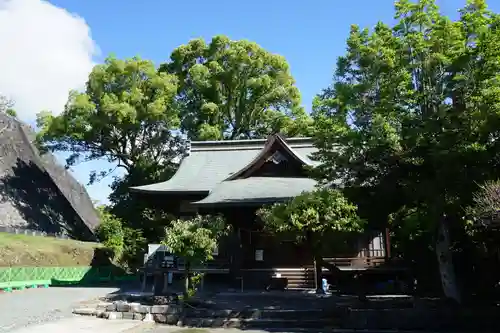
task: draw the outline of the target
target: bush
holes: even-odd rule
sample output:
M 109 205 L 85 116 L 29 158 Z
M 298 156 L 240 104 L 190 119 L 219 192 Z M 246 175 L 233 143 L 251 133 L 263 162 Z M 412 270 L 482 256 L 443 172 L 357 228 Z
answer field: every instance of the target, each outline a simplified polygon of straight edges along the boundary
M 185 288 L 183 296 L 185 300 L 194 295 L 196 291 L 196 286 L 193 282 L 193 277 L 197 284 L 202 280 L 200 275 L 192 276 L 191 267 L 205 262 L 212 259 L 212 254 L 214 249 L 218 244 L 219 238 L 227 233 L 228 228 L 223 217 L 206 215 L 204 216 L 198 215 L 189 220 L 178 220 L 172 221 L 171 225 L 166 228 L 166 233 L 165 238 L 162 243 L 167 246 L 172 253 L 185 260 Z
M 102 206 L 97 208 L 100 216 L 101 222 L 96 231 L 98 237 L 102 244 L 113 252 L 112 258 L 116 259 L 120 258 L 122 255 L 124 247 L 124 232 L 121 220 L 117 218 L 106 209 L 106 208 Z
M 134 229 L 127 227 L 123 228 L 124 234 L 124 243 L 122 255 L 119 261 L 121 265 L 129 270 L 134 270 L 140 268 L 143 264 L 143 254 L 147 245 L 147 241 L 143 234 L 142 230 Z
M 135 229 L 124 226 L 121 220 L 111 213 L 109 211 L 106 207 L 102 206 L 98 208 L 101 219 L 101 223 L 97 229 L 97 235 L 102 244 L 112 252 L 111 256 L 123 268 L 130 271 L 139 268 L 143 263 L 143 254 L 147 241 L 143 236 L 142 230 Z

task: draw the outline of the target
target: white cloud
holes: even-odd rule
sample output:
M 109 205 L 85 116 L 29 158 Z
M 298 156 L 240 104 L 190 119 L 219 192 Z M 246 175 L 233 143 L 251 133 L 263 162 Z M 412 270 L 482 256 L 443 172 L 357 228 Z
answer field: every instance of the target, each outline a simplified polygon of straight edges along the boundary
M 97 54 L 98 49 L 91 37 L 90 28 L 83 19 L 63 9 L 41 0 L 0 0 L 0 93 L 16 101 L 15 109 L 21 119 L 30 122 L 34 120 L 37 113 L 43 110 L 50 110 L 57 114 L 62 110 L 67 99 L 69 90 L 82 88 L 94 64 L 92 57 Z
M 63 9 L 41 0 L 0 0 L 0 93 L 14 100 L 16 112 L 21 119 L 32 124 L 36 114 L 43 110 L 50 110 L 57 114 L 62 111 L 70 90 L 83 88 L 89 73 L 94 65 L 93 56 L 97 55 L 98 49 L 91 37 L 90 28 L 83 19 Z M 86 187 L 92 198 L 105 201 L 110 191 L 109 181 Z M 83 184 L 87 184 L 90 166 L 83 164 L 74 168 L 74 176 Z M 97 164 L 94 168 L 107 168 L 107 163 Z M 60 161 L 64 161 L 64 154 L 55 154 Z

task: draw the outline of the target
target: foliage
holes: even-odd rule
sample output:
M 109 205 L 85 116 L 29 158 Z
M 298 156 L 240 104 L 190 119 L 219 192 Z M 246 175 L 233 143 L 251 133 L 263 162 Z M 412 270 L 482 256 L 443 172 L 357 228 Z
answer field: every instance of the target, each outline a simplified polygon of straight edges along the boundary
M 110 57 L 103 64 L 95 66 L 88 78 L 85 93 L 71 92 L 63 114 L 55 116 L 45 111 L 38 115 L 37 123 L 40 130 L 37 138 L 41 147 L 51 151 L 70 152 L 65 164 L 69 167 L 81 161 L 104 159 L 125 171 L 125 176 L 115 177 L 111 187 L 113 191 L 110 199 L 113 205 L 112 212 L 123 221 L 126 227 L 144 230 L 146 237 L 155 236 L 156 224 L 148 224 L 141 218 L 149 203 L 130 194 L 129 187 L 164 181 L 172 176 L 184 151 L 184 141 L 175 132 L 179 125 L 178 109 L 176 101 L 177 84 L 178 80 L 175 75 L 159 73 L 152 62 L 138 58 L 123 60 Z M 116 168 L 91 172 L 89 183 L 98 181 L 113 172 Z
M 168 169 L 163 171 L 159 168 L 155 167 L 139 167 L 133 169 L 130 173 L 120 178 L 116 178 L 111 185 L 112 191 L 109 197 L 112 204 L 111 211 L 122 219 L 127 227 L 134 229 L 141 230 L 145 238 L 152 242 L 159 242 L 164 230 L 164 226 L 168 224 L 172 217 L 168 214 L 157 209 L 153 209 L 154 205 L 149 199 L 130 192 L 130 187 L 140 185 L 148 184 L 166 180 L 173 174 L 173 170 Z
M 475 227 L 498 227 L 500 220 L 500 181 L 488 181 L 480 186 L 479 190 L 473 195 L 473 205 L 470 206 L 467 211 L 469 216 L 474 223 Z
M 195 39 L 175 49 L 171 55 L 171 60 L 160 67 L 160 72 L 174 73 L 179 79 L 179 89 L 178 94 L 181 106 L 181 128 L 191 139 L 208 140 L 255 138 L 265 137 L 271 133 L 280 132 L 289 136 L 309 133 L 311 122 L 308 116 L 300 105 L 300 94 L 285 59 L 281 56 L 270 53 L 255 43 L 244 40 L 233 41 L 224 36 L 215 36 L 208 45 L 203 39 Z
M 147 246 L 147 239 L 143 235 L 142 230 L 125 227 L 123 229 L 124 234 L 123 251 L 122 255 L 119 261 L 121 265 L 130 270 L 134 270 L 140 268 L 143 264 L 144 259 L 143 255 Z
M 434 233 L 436 224 L 444 215 L 455 222 L 456 228 L 463 228 L 463 208 L 471 202 L 476 183 L 495 177 L 498 172 L 499 128 L 500 84 L 498 78 L 500 67 L 500 17 L 488 11 L 483 0 L 469 1 L 461 11 L 458 22 L 440 14 L 433 0 L 421 0 L 414 2 L 400 0 L 395 3 L 397 22 L 392 28 L 379 22 L 372 31 L 352 26 L 347 45 L 347 54 L 338 59 L 334 83 L 314 100 L 315 144 L 319 150 L 315 158 L 322 163 L 316 170 L 317 177 L 324 180 L 342 180 L 346 187 L 361 187 L 375 199 L 371 208 L 373 212 L 382 208 L 386 215 L 400 211 L 418 209 L 434 223 L 425 227 Z
M 135 170 L 146 170 L 161 174 L 166 169 L 173 169 L 177 166 L 174 161 L 181 153 L 181 140 L 171 132 L 179 126 L 178 110 L 175 101 L 178 81 L 176 76 L 165 73 L 158 73 L 153 62 L 134 58 L 123 61 L 110 57 L 101 65 L 96 65 L 88 77 L 85 93 L 71 92 L 63 114 L 54 117 L 49 111 L 38 114 L 37 125 L 41 129 L 38 138 L 44 147 L 52 151 L 62 151 L 71 153 L 66 162 L 69 167 L 81 160 L 87 161 L 99 159 L 104 159 L 131 173 Z M 90 178 L 91 183 L 105 176 L 113 170 L 98 172 L 92 172 Z
M 187 292 L 188 299 L 194 296 L 195 296 L 196 293 L 198 289 L 198 287 L 202 282 L 203 279 L 205 275 L 205 273 L 201 273 L 197 272 L 195 273 L 193 273 L 191 279 L 191 283 L 190 287 Z
M 13 109 L 14 103 L 13 101 L 7 98 L 7 97 L 0 94 L 0 113 L 5 113 L 13 117 L 17 117 L 17 114 L 15 110 Z
M 264 207 L 258 210 L 257 214 L 264 221 L 266 229 L 276 233 L 290 232 L 296 234 L 300 239 L 304 239 L 308 237 L 314 237 L 315 241 L 319 241 L 323 235 L 332 232 L 358 232 L 362 230 L 364 226 L 364 221 L 357 216 L 357 207 L 348 201 L 339 190 L 327 188 L 323 188 L 310 192 L 306 192 L 284 203 L 276 203 L 271 206 Z
M 212 254 L 218 243 L 219 238 L 225 233 L 227 229 L 223 216 L 198 215 L 191 219 L 187 220 L 180 219 L 172 221 L 170 225 L 165 229 L 166 235 L 163 244 L 167 246 L 171 252 L 187 261 L 191 264 L 198 264 L 213 259 Z
M 321 284 L 322 266 L 339 271 L 338 268 L 323 261 L 321 253 L 321 243 L 327 242 L 328 237 L 334 233 L 344 235 L 350 233 L 358 232 L 363 230 L 365 222 L 357 216 L 357 207 L 348 201 L 341 192 L 335 189 L 325 187 L 309 192 L 305 192 L 287 202 L 281 203 L 276 203 L 271 206 L 263 207 L 257 211 L 257 215 L 263 220 L 265 229 L 278 234 L 284 233 L 295 235 L 298 241 L 308 245 L 315 263 L 315 282 L 317 291 L 321 292 Z
M 99 213 L 101 221 L 96 231 L 96 233 L 99 239 L 105 247 L 110 249 L 113 253 L 113 258 L 120 258 L 123 252 L 124 248 L 124 237 L 125 237 L 123 228 L 122 221 L 109 212 L 105 206 L 98 206 L 97 209 Z
M 142 230 L 134 229 L 123 225 L 122 221 L 109 211 L 109 207 L 103 206 L 97 207 L 100 216 L 101 222 L 96 231 L 99 239 L 106 248 L 110 249 L 113 253 L 113 257 L 120 265 L 129 270 L 139 268 L 143 262 L 143 254 L 148 241 L 143 236 Z
M 204 263 L 208 260 L 213 259 L 213 252 L 216 247 L 221 236 L 225 235 L 229 230 L 222 216 L 198 215 L 188 220 L 175 220 L 165 229 L 166 235 L 162 243 L 175 255 L 185 260 L 185 273 L 186 281 L 184 295 L 185 300 L 192 296 L 196 291 L 196 286 L 201 280 L 202 276 L 198 274 L 192 276 L 191 271 L 191 265 L 195 265 Z

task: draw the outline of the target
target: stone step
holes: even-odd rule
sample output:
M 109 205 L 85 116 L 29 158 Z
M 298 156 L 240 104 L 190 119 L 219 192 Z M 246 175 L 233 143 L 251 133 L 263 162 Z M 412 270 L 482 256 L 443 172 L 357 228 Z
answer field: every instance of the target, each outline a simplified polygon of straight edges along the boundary
M 314 274 L 307 273 L 302 271 L 280 271 L 281 277 L 287 279 L 287 287 L 296 289 L 303 288 L 314 288 Z
M 314 288 L 314 282 L 312 281 L 301 281 L 297 282 L 288 282 L 287 287 L 289 289 L 310 289 Z
M 319 309 L 300 310 L 292 309 L 267 309 L 263 310 L 259 309 L 246 309 L 242 311 L 227 310 L 221 309 L 190 309 L 186 315 L 190 318 L 221 318 L 230 319 L 234 318 L 243 319 L 262 319 L 285 320 L 317 320 L 337 318 L 345 314 L 341 311 L 332 312 Z
M 282 319 L 245 319 L 233 318 L 229 319 L 215 318 L 184 318 L 183 323 L 184 326 L 210 328 L 221 327 L 226 328 L 255 329 L 265 330 L 278 329 L 290 330 L 291 329 L 323 329 L 327 331 L 339 326 L 332 320 L 320 319 L 309 320 L 295 319 L 290 319 L 286 320 Z

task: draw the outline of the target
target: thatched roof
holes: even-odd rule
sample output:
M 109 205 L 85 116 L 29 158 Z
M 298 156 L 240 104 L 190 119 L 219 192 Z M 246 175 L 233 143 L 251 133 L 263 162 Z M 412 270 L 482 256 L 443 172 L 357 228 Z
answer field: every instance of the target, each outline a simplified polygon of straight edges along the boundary
M 30 127 L 5 114 L 0 113 L 0 226 L 22 228 L 37 230 L 49 233 L 63 233 L 74 239 L 88 240 L 94 238 L 93 231 L 99 222 L 98 215 L 86 190 L 64 167 L 58 164 L 54 156 L 49 153 L 41 155 L 33 144 L 34 132 Z

